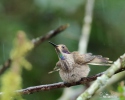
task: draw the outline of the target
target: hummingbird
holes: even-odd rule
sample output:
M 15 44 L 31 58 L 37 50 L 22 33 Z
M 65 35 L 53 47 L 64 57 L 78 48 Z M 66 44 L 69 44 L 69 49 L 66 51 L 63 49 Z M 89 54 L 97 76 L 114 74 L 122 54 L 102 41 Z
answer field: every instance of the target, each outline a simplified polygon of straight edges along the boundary
M 76 51 L 72 52 L 69 51 L 67 47 L 63 44 L 61 44 L 57 45 L 49 41 L 50 44 L 53 45 L 55 49 L 58 56 L 59 60 L 56 64 L 56 66 L 53 71 L 49 72 L 51 73 L 55 71 L 59 71 L 59 74 L 62 80 L 66 83 L 70 83 L 80 81 L 82 78 L 87 77 L 90 71 L 89 65 L 95 65 L 110 66 L 112 63 L 113 62 L 108 60 L 110 59 L 106 57 L 102 57 L 101 55 L 92 55 L 92 53 L 80 54 L 80 53 Z

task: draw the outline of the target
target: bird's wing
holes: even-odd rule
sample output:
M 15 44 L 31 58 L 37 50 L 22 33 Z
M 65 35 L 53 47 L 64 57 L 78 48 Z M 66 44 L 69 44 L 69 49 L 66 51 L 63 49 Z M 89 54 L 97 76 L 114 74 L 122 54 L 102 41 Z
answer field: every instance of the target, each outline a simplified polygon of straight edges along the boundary
M 79 64 L 84 64 L 97 65 L 111 65 L 112 61 L 109 61 L 109 58 L 103 57 L 100 55 L 92 55 L 92 53 L 80 54 L 77 52 L 72 52 L 75 62 Z
M 87 63 L 91 61 L 96 57 L 91 54 L 93 53 L 81 54 L 80 53 L 75 51 L 76 52 L 72 52 L 74 59 L 75 62 L 79 64 L 83 64 Z
M 91 61 L 87 63 L 91 65 L 96 65 L 109 66 L 114 62 L 112 61 L 110 61 L 109 58 L 105 57 L 103 57 L 100 55 L 95 55 L 95 58 Z
M 56 65 L 52 71 L 48 72 L 50 74 L 54 72 L 61 70 L 59 69 L 61 65 L 61 64 L 59 60 L 56 64 Z

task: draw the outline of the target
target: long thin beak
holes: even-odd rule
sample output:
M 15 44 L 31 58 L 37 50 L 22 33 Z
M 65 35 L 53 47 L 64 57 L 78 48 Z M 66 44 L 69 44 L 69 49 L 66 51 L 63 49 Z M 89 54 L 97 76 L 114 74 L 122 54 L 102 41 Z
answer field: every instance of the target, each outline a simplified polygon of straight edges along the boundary
M 55 47 L 57 47 L 57 45 L 49 41 L 48 42 Z

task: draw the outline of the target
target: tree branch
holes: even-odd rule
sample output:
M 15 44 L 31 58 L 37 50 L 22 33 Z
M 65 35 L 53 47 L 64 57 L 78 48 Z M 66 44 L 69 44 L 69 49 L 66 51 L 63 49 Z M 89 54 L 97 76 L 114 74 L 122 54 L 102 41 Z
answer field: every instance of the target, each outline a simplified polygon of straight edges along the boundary
M 69 25 L 70 24 L 67 24 L 63 25 L 54 30 L 52 30 L 49 32 L 47 32 L 49 33 L 44 36 L 42 36 L 32 40 L 32 41 L 34 45 L 35 46 L 36 46 L 49 39 L 53 37 L 66 29 Z
M 102 86 L 104 86 L 107 82 L 114 74 L 122 71 L 125 70 L 125 53 L 122 57 L 121 55 L 120 57 L 116 62 L 115 60 L 114 64 L 112 64 L 110 68 L 106 70 L 102 76 L 98 77 L 96 81 L 83 93 L 76 99 L 79 100 L 86 100 L 92 97 L 97 90 Z
M 48 84 L 44 85 L 34 86 L 19 90 L 15 91 L 16 93 L 25 94 L 31 94 L 36 92 L 45 91 L 46 91 L 59 88 L 63 88 L 67 87 L 67 84 L 63 82 L 59 82 L 59 83 Z M 100 73 L 90 77 L 85 77 L 80 80 L 80 81 L 72 83 L 68 83 L 68 87 L 74 86 L 82 84 L 82 85 L 93 81 L 97 79 L 97 78 L 101 76 L 106 72 L 101 72 L 103 73 Z M 116 72 L 115 74 L 119 73 L 120 72 L 125 71 L 125 68 L 122 68 L 122 69 Z M 1 92 L 0 95 L 4 94 L 5 93 Z
M 17 92 L 15 93 L 27 94 L 31 94 L 36 92 L 45 91 L 51 90 L 54 89 L 67 87 L 67 83 L 61 82 L 57 83 L 56 83 L 44 85 L 35 86 L 29 87 L 25 89 L 15 91 Z M 83 84 L 94 81 L 95 80 L 97 80 L 95 79 L 103 74 L 104 73 L 100 73 L 95 75 L 94 76 L 82 78 L 80 81 L 72 83 L 68 83 L 68 87 L 73 86 L 74 86 L 78 85 Z M 1 95 L 4 93 L 2 92 L 0 94 Z
M 85 15 L 84 20 L 83 18 L 83 23 L 84 23 L 82 27 L 82 32 L 81 37 L 79 43 L 79 50 L 77 50 L 81 53 L 86 53 L 89 39 L 91 28 L 92 19 L 94 4 L 95 0 L 86 0 Z
M 54 30 L 52 30 L 49 32 L 47 32 L 49 33 L 44 36 L 39 37 L 35 39 L 32 39 L 32 42 L 36 48 L 37 44 L 38 45 L 51 38 L 63 31 L 70 25 L 67 24 L 63 25 Z M 0 69 L 0 75 L 4 73 L 6 69 L 7 70 L 10 66 L 12 61 L 10 58 L 6 61 L 5 62 L 1 68 Z

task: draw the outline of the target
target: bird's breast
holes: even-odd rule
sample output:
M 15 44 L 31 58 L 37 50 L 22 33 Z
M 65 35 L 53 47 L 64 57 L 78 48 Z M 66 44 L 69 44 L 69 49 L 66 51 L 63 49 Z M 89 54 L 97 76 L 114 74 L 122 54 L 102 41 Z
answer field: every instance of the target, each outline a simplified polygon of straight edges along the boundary
M 74 67 L 73 64 L 75 64 L 74 60 L 72 55 L 66 54 L 68 55 L 64 55 L 65 59 L 66 60 L 60 60 L 61 64 L 61 69 L 68 72 L 69 70 L 70 72 L 73 68 Z

